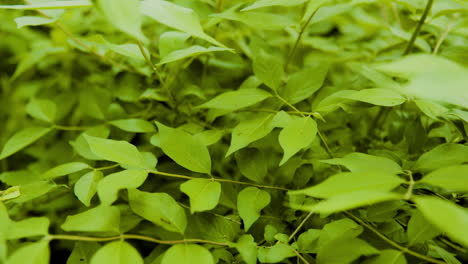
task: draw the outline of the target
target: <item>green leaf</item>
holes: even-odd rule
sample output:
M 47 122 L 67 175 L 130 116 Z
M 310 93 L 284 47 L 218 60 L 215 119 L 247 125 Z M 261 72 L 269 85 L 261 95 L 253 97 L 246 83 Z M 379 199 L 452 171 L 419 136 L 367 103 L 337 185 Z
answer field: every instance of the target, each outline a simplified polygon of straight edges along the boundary
M 33 98 L 26 106 L 26 112 L 31 116 L 37 119 L 47 122 L 51 123 L 54 121 L 57 110 L 57 105 L 56 107 L 55 103 L 50 100 L 46 99 L 42 99 Z
M 242 175 L 251 180 L 255 182 L 262 182 L 267 175 L 268 167 L 267 161 L 263 152 L 258 149 L 254 148 L 248 148 L 239 151 L 235 153 L 235 157 L 238 168 Z
M 141 154 L 135 146 L 131 144 L 126 141 L 120 141 L 100 138 L 91 136 L 84 134 L 84 137 L 89 145 L 92 152 L 99 157 L 105 160 L 116 162 L 123 165 L 128 165 L 137 167 L 142 168 L 146 168 L 145 162 Z
M 192 9 L 186 8 L 167 1 L 157 0 L 145 0 L 141 2 L 141 12 L 146 15 L 164 25 L 184 32 L 196 37 L 200 38 L 217 46 L 224 47 L 225 49 L 225 46 L 204 32 L 197 15 Z
M 363 255 L 367 256 L 380 253 L 379 251 L 373 247 L 363 240 L 356 238 L 349 238 L 347 239 L 337 239 L 330 241 L 327 245 L 320 248 L 317 255 L 317 264 L 347 264 L 351 263 L 358 258 Z M 336 253 L 339 252 L 339 254 Z
M 468 106 L 468 95 L 465 90 L 468 84 L 468 71 L 465 67 L 443 57 L 426 54 L 417 54 L 404 57 L 398 60 L 395 60 L 385 64 L 377 66 L 377 69 L 391 75 L 409 79 L 409 82 L 402 87 L 401 92 L 406 94 L 411 97 L 422 99 L 430 100 L 447 104 L 452 104 L 467 108 Z
M 266 207 L 270 202 L 270 197 L 269 193 L 263 190 L 259 189 L 255 187 L 247 187 L 242 190 L 238 195 L 237 200 L 237 206 L 239 214 L 242 219 L 244 223 L 244 228 L 247 232 L 254 222 L 260 217 L 260 213 L 262 209 Z
M 114 52 L 127 57 L 135 59 L 142 62 L 145 61 L 144 55 L 142 54 L 140 49 L 137 44 L 127 43 L 118 45 L 105 41 L 106 46 L 111 50 Z M 149 53 L 148 50 L 144 49 L 147 55 Z
M 331 242 L 338 240 L 349 240 L 358 237 L 365 229 L 352 220 L 348 218 L 343 218 L 338 220 L 328 223 L 320 230 L 320 234 L 319 241 L 318 245 L 320 249 L 326 246 Z
M 248 6 L 242 9 L 241 11 L 247 11 L 256 9 L 261 8 L 275 6 L 288 6 L 286 7 L 293 6 L 294 6 L 302 4 L 307 1 L 305 0 L 259 0 Z
M 159 36 L 159 52 L 162 59 L 172 52 L 177 50 L 181 50 L 186 48 L 188 47 L 187 40 L 190 36 L 189 34 L 183 32 L 177 31 L 166 31 Z
M 310 206 L 301 206 L 299 209 L 319 213 L 329 214 L 337 212 L 356 208 L 370 205 L 381 202 L 393 200 L 398 200 L 403 198 L 402 195 L 396 193 L 380 191 L 368 190 L 362 190 L 364 191 L 348 192 L 333 196 L 329 199 Z
M 317 124 L 312 118 L 308 117 L 304 117 L 293 120 L 280 132 L 279 137 L 279 143 L 282 148 L 284 153 L 283 157 L 280 163 L 280 167 L 282 165 L 298 152 L 312 143 L 317 133 Z
M 191 213 L 206 211 L 210 210 L 215 208 L 219 201 L 220 196 L 221 192 L 221 184 L 212 180 L 208 179 L 192 179 L 180 185 L 180 190 L 189 196 L 190 200 L 190 205 Z
M 271 96 L 271 94 L 263 90 L 254 88 L 248 88 L 244 89 L 238 89 L 240 90 L 226 92 L 219 95 L 207 102 L 197 107 L 200 108 L 209 108 L 226 110 L 233 111 L 246 107 L 250 106 L 262 101 Z
M 235 12 L 232 8 L 221 13 L 211 14 L 212 17 L 221 18 L 229 20 L 238 21 L 247 25 L 248 26 L 257 30 L 284 30 L 284 28 L 289 27 L 295 24 L 295 21 L 288 16 L 269 13 L 252 11 L 246 12 Z
M 321 88 L 324 82 L 328 72 L 328 65 L 318 64 L 315 66 L 306 68 L 294 74 L 289 77 L 286 86 L 280 92 L 281 96 L 287 100 L 290 104 L 295 104 L 312 96 L 315 92 Z
M 446 167 L 433 171 L 427 175 L 421 180 L 418 182 L 428 184 L 449 190 L 463 192 L 468 192 L 468 165 L 458 165 L 454 166 Z
M 89 172 L 82 176 L 78 180 L 75 184 L 74 188 L 74 192 L 77 197 L 82 203 L 88 207 L 90 206 L 90 202 L 97 190 L 97 185 L 99 181 L 103 178 L 103 173 L 100 171 L 94 170 L 90 172 Z
M 184 209 L 169 195 L 165 193 L 153 193 L 143 192 L 136 189 L 129 189 L 129 203 L 131 208 L 135 213 L 148 220 L 160 226 L 169 231 L 177 232 L 183 234 L 185 231 L 187 224 L 187 220 Z
M 157 65 L 161 65 L 176 61 L 183 59 L 197 56 L 203 54 L 219 51 L 226 51 L 230 49 L 218 47 L 210 47 L 206 48 L 198 45 L 195 45 L 190 47 L 178 50 L 173 51 L 165 56 L 161 60 Z
M 349 99 L 368 103 L 381 106 L 387 106 L 387 107 L 399 105 L 405 103 L 406 99 L 398 93 L 390 89 L 380 88 L 374 88 L 370 89 L 364 89 L 352 94 L 345 96 L 345 98 Z
M 66 163 L 62 164 L 50 169 L 41 175 L 41 178 L 46 179 L 53 179 L 57 177 L 68 175 L 85 169 L 90 169 L 90 167 L 88 164 L 81 162 L 68 162 L 70 163 Z
M 412 246 L 419 243 L 423 243 L 435 237 L 440 234 L 440 231 L 436 228 L 428 221 L 425 219 L 419 211 L 415 211 L 412 215 L 408 223 L 407 231 L 408 241 L 408 246 Z
M 56 21 L 57 20 L 52 18 L 48 18 L 37 16 L 23 16 L 15 18 L 15 21 L 17 25 L 17 28 L 21 28 L 27 26 L 36 26 L 48 24 L 52 23 Z
M 204 144 L 193 136 L 181 129 L 175 129 L 164 125 L 156 121 L 159 131 L 159 138 L 161 147 L 165 154 L 175 161 L 178 164 L 192 171 L 202 173 L 211 174 L 211 158 L 207 148 Z
M 264 137 L 272 131 L 274 127 L 272 120 L 274 116 L 273 114 L 267 114 L 265 115 L 258 115 L 252 118 L 242 121 L 233 129 L 232 133 L 231 144 L 226 154 L 226 157 L 234 152 L 247 146 L 252 142 L 253 142 Z
M 270 88 L 274 90 L 278 89 L 282 82 L 284 71 L 283 61 L 279 58 L 268 53 L 261 49 L 256 55 L 253 60 L 253 71 L 256 77 L 262 81 L 266 85 Z
M 96 242 L 91 242 L 87 241 L 85 242 L 75 242 L 75 244 L 66 264 L 89 264 L 89 262 L 91 258 L 100 247 L 100 245 Z
M 457 255 L 452 253 L 451 253 L 444 249 L 433 244 L 430 244 L 429 247 L 435 251 L 437 255 L 441 258 L 448 264 L 462 264 L 455 256 Z
M 401 167 L 394 161 L 385 157 L 375 156 L 358 152 L 354 152 L 346 155 L 342 158 L 338 158 L 320 161 L 329 164 L 338 165 L 342 165 L 349 169 L 350 171 L 355 172 L 381 172 L 383 171 L 387 174 L 398 174 L 402 172 Z
M 30 127 L 22 130 L 14 134 L 5 144 L 0 155 L 0 160 L 5 158 L 15 153 L 33 143 L 46 134 L 51 130 L 50 128 L 40 127 Z
M 209 250 L 199 245 L 193 244 L 178 244 L 171 247 L 165 252 L 161 262 L 161 264 L 175 264 L 173 263 L 182 264 L 202 263 L 205 264 L 215 264 L 213 257 Z
M 279 263 L 288 258 L 296 256 L 296 255 L 293 249 L 290 245 L 282 244 L 276 244 L 270 247 L 260 247 L 258 250 L 258 258 L 261 263 Z
M 109 124 L 110 124 L 123 130 L 129 132 L 140 133 L 144 133 L 155 132 L 155 129 L 152 123 L 142 119 L 129 118 L 131 119 L 123 119 L 110 121 Z
M 348 193 L 368 190 L 381 191 L 389 191 L 401 184 L 405 181 L 399 177 L 382 171 L 383 172 L 361 172 L 357 173 L 351 172 L 340 173 L 330 177 L 319 184 L 302 190 L 293 191 L 289 191 L 288 194 L 293 195 L 303 194 L 314 197 L 323 198 L 331 198 L 335 196 Z
M 238 239 L 236 243 L 232 243 L 231 247 L 232 246 L 235 247 L 240 254 L 243 260 L 248 264 L 256 264 L 257 262 L 257 245 L 255 242 L 253 237 L 249 234 L 244 234 L 246 235 L 243 235 Z
M 95 253 L 91 259 L 90 264 L 105 264 L 109 263 L 116 264 L 126 264 L 130 263 L 135 264 L 142 264 L 144 263 L 143 259 L 139 253 L 132 245 L 127 242 L 120 240 L 121 241 L 116 241 L 108 243 L 102 247 Z
M 426 220 L 430 222 L 449 237 L 455 241 L 468 248 L 468 229 L 466 228 L 468 225 L 468 213 L 465 208 L 460 207 L 448 201 L 433 197 L 415 197 L 414 200 L 417 206 L 418 210 L 422 213 Z
M 195 140 L 202 142 L 205 146 L 209 146 L 214 144 L 218 142 L 223 137 L 224 133 L 224 131 L 220 130 L 212 129 L 214 130 L 206 130 L 201 132 L 194 135 Z
M 370 259 L 364 261 L 363 264 L 407 264 L 407 262 L 403 253 L 397 250 L 389 249 L 384 249 L 386 250 L 381 250 L 379 255 Z
M 141 170 L 125 170 L 119 172 L 113 173 L 105 177 L 98 183 L 97 188 L 98 195 L 101 201 L 101 203 L 109 205 L 113 203 L 118 198 L 118 194 L 119 190 L 124 189 L 136 188 L 143 184 L 147 177 L 148 172 Z
M 6 262 L 6 264 L 49 264 L 50 255 L 49 246 L 47 240 L 43 240 L 38 242 L 32 243 L 21 247 L 15 251 L 9 257 Z
M 91 1 L 87 0 L 69 0 L 65 1 L 57 1 L 43 2 L 35 3 L 27 5 L 0 5 L 0 9 L 16 9 L 25 10 L 46 9 L 62 9 L 71 8 L 88 7 L 92 5 Z
M 140 13 L 140 0 L 97 0 L 97 5 L 100 10 L 106 18 L 111 24 L 120 30 L 135 38 L 140 40 L 146 42 L 147 40 L 141 30 L 141 23 L 142 17 Z
M 413 170 L 422 171 L 429 171 L 449 166 L 463 163 L 467 161 L 468 153 L 468 146 L 463 145 L 461 144 L 448 143 L 439 145 L 428 152 L 421 155 L 413 166 Z
M 43 236 L 48 234 L 48 231 L 50 222 L 48 218 L 44 217 L 30 217 L 32 218 L 27 218 L 21 221 L 13 222 L 12 224 L 8 225 L 8 229 L 6 238 L 11 240 L 16 239 L 35 236 Z
M 120 216 L 120 211 L 117 207 L 104 205 L 101 205 L 94 208 L 90 209 L 78 214 L 72 215 L 67 216 L 66 221 L 62 224 L 61 228 L 66 231 L 94 232 L 110 232 L 115 233 L 119 232 Z

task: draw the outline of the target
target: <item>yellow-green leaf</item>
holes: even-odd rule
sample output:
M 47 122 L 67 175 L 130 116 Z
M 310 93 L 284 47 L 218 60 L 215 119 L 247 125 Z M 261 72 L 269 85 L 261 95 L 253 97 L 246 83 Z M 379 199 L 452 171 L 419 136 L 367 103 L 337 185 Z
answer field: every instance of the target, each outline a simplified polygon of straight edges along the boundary
M 211 173 L 211 158 L 207 148 L 200 140 L 198 140 L 193 136 L 181 129 L 175 129 L 156 122 L 159 130 L 159 138 L 161 147 L 165 154 L 175 161 L 178 164 L 192 171 L 209 174 Z
M 215 208 L 218 203 L 220 197 L 221 191 L 221 184 L 212 180 L 208 179 L 192 179 L 180 185 L 180 190 L 189 196 L 190 200 L 190 208 L 192 213 L 210 210 Z
M 33 143 L 40 138 L 46 134 L 51 130 L 50 128 L 40 127 L 30 127 L 22 130 L 13 135 L 5 144 L 0 155 L 0 160 L 5 158 L 15 153 Z
M 280 167 L 282 165 L 303 148 L 307 147 L 314 139 L 317 133 L 317 124 L 312 118 L 308 117 L 302 117 L 291 121 L 279 134 L 279 142 L 284 152 L 283 158 L 280 163 Z

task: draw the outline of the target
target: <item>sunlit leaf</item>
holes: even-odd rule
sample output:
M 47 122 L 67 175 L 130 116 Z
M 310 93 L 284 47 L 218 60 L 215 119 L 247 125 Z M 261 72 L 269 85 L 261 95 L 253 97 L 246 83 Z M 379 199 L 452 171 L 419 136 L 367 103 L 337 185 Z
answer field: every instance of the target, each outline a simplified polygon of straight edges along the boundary
M 187 221 L 184 209 L 169 195 L 165 193 L 153 193 L 143 192 L 136 189 L 129 189 L 129 203 L 131 208 L 135 213 L 148 220 L 160 226 L 169 231 L 177 232 L 183 234 L 185 231 L 187 225 Z
M 61 228 L 66 231 L 96 232 L 112 232 L 114 233 L 119 231 L 120 217 L 120 212 L 118 208 L 104 205 L 100 205 L 100 206 L 93 208 L 78 214 L 68 216 L 65 221 L 62 225 Z
M 279 142 L 281 146 L 284 151 L 283 157 L 280 163 L 280 166 L 284 164 L 288 160 L 295 154 L 312 143 L 317 133 L 317 124 L 312 118 L 308 117 L 299 118 L 292 121 L 280 132 L 279 137 Z
M 197 107 L 204 108 L 208 108 L 228 110 L 232 111 L 253 105 L 257 103 L 262 101 L 271 96 L 271 94 L 263 90 L 259 89 L 242 89 L 234 91 L 226 92 L 219 95 L 207 102 Z
M 415 197 L 414 200 L 418 208 L 427 221 L 431 223 L 453 240 L 459 242 L 462 246 L 468 247 L 468 229 L 465 227 L 468 226 L 468 213 L 465 208 L 460 207 L 448 201 L 441 200 L 440 198 L 430 197 Z
M 108 175 L 98 182 L 97 187 L 98 196 L 103 204 L 112 204 L 117 198 L 119 190 L 123 189 L 136 188 L 140 186 L 146 179 L 148 172 L 141 170 L 125 170 L 119 172 Z
M 208 179 L 192 179 L 180 185 L 180 190 L 189 196 L 190 200 L 190 208 L 192 213 L 197 212 L 206 211 L 215 208 L 218 203 L 221 192 L 221 184 L 212 180 Z
M 178 245 L 174 245 L 166 251 L 162 259 L 161 264 L 170 264 L 175 263 L 186 264 L 199 263 L 214 264 L 213 258 L 209 250 L 199 245 L 193 244 L 180 244 Z
M 207 148 L 204 144 L 193 136 L 183 130 L 169 127 L 157 122 L 157 124 L 159 131 L 159 138 L 162 150 L 172 159 L 180 165 L 190 170 L 197 172 L 209 174 L 211 173 L 211 158 Z
M 124 165 L 128 165 L 142 168 L 146 168 L 144 160 L 141 154 L 135 146 L 125 141 L 112 140 L 90 136 L 85 133 L 84 137 L 88 143 L 91 150 L 94 154 L 103 159 L 116 162 Z
M 90 264 L 112 263 L 119 264 L 133 263 L 138 264 L 142 264 L 144 263 L 143 259 L 139 253 L 132 245 L 127 242 L 122 240 L 118 241 L 110 242 L 102 247 L 95 253 L 91 259 Z
M 31 128 L 26 128 L 18 132 L 11 137 L 5 144 L 0 154 L 0 160 L 12 155 L 22 149 L 33 143 L 46 134 L 51 130 L 50 128 L 40 127 L 29 127 Z
M 141 23 L 142 17 L 140 14 L 140 1 L 136 0 L 97 0 L 97 5 L 100 10 L 104 15 L 109 22 L 117 28 L 122 31 L 128 34 L 137 39 L 141 40 L 146 41 L 146 38 L 143 34 L 141 30 Z
M 260 211 L 270 203 L 270 195 L 265 191 L 259 189 L 255 187 L 247 187 L 241 191 L 238 195 L 237 200 L 237 205 L 240 216 L 244 222 L 244 228 L 247 232 L 252 225 L 260 216 Z

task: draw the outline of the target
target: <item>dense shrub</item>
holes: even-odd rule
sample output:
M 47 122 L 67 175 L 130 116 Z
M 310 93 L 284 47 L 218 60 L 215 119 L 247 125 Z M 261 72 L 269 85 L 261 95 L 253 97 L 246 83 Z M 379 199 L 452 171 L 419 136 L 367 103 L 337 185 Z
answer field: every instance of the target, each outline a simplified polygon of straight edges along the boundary
M 3 1 L 0 10 L 0 118 L 2 126 L 0 136 L 0 262 L 9 264 L 82 263 L 98 264 L 273 263 L 347 264 L 468 263 L 468 148 L 467 141 L 468 123 L 468 2 L 460 0 L 415 1 L 403 0 L 197 0 L 117 0 L 37 1 Z

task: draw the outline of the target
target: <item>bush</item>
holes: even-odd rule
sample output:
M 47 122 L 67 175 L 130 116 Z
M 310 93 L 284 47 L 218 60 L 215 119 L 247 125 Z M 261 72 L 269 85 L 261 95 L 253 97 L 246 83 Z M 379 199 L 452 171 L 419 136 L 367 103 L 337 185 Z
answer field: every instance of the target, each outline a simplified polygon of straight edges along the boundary
M 269 0 L 251 1 L 229 0 L 108 0 L 36 1 L 5 1 L 0 8 L 1 63 L 0 116 L 2 123 L 0 163 L 0 262 L 9 264 L 36 263 L 98 264 L 133 263 L 163 264 L 206 263 L 296 263 L 339 264 L 468 263 L 468 144 L 468 69 L 467 3 L 454 0 L 400 1 L 378 0 Z

